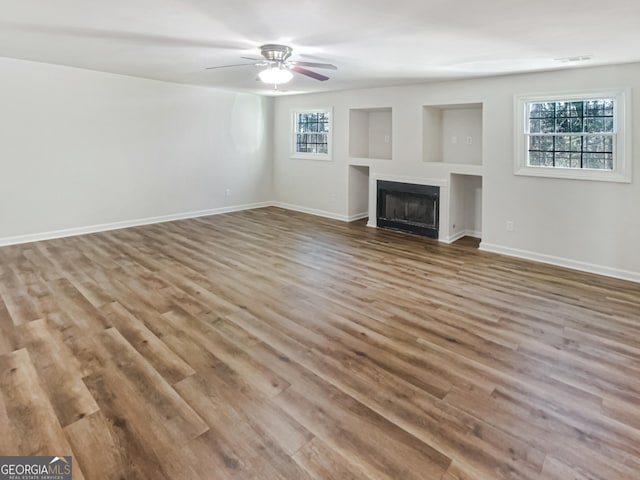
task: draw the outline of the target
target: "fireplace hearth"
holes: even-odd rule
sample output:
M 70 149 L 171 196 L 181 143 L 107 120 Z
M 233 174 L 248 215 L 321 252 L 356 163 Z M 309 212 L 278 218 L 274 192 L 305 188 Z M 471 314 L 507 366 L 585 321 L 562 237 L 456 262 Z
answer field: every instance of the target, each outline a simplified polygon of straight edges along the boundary
M 437 239 L 439 228 L 439 186 L 432 186 L 377 180 L 377 226 L 413 233 Z

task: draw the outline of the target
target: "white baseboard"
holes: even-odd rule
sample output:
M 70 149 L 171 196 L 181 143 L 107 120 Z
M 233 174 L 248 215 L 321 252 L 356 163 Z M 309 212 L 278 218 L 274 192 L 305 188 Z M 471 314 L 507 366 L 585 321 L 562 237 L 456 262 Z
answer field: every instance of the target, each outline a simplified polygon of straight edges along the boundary
M 443 243 L 448 244 L 450 244 L 458 240 L 466 235 L 466 231 L 462 231 L 450 237 L 439 237 L 438 240 Z
M 459 232 L 451 237 L 447 238 L 439 238 L 439 242 L 440 241 L 447 244 L 455 243 L 454 242 L 466 236 L 477 238 L 481 238 L 482 232 L 470 230 L 464 230 Z
M 349 219 L 346 221 L 351 222 L 359 220 L 366 218 L 368 218 L 369 215 L 368 212 L 361 212 L 363 213 L 354 214 L 347 217 Z
M 352 218 L 348 216 L 316 209 L 280 202 L 272 202 L 271 205 L 277 207 L 285 209 L 318 216 L 346 222 L 348 222 L 358 219 L 356 218 Z
M 517 249 L 483 242 L 480 245 L 480 250 L 511 256 L 573 269 L 630 281 L 640 283 L 640 273 L 593 264 L 564 258 Z
M 368 212 L 361 213 L 348 216 L 279 202 L 261 202 L 204 210 L 137 219 L 101 224 L 30 234 L 0 238 L 0 247 L 34 242 L 87 234 L 153 224 L 213 215 L 273 206 L 300 212 L 347 222 L 351 222 L 368 217 Z
M 153 217 L 80 227 L 40 233 L 0 238 L 0 247 L 73 236 L 146 225 L 200 217 L 273 206 L 299 212 L 347 222 L 353 221 L 368 217 L 368 212 L 349 216 L 280 202 L 260 202 L 255 203 Z M 564 258 L 481 242 L 480 250 L 549 264 L 630 281 L 640 283 L 640 273 L 572 260 Z M 438 239 L 444 243 L 451 243 L 465 236 L 481 238 L 481 232 L 465 230 L 448 239 Z M 377 227 L 368 222 L 367 227 Z
M 271 202 L 256 203 L 189 212 L 115 222 L 46 232 L 16 236 L 0 238 L 0 246 L 6 246 L 60 238 L 94 233 L 132 227 L 200 217 L 271 206 Z

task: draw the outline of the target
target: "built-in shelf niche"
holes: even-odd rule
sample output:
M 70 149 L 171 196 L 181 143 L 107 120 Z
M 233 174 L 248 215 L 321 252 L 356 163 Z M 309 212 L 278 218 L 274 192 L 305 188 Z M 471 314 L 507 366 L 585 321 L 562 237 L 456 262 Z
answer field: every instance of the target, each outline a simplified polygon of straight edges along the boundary
M 449 217 L 448 236 L 450 241 L 453 241 L 464 236 L 470 236 L 478 238 L 482 238 L 482 192 L 483 181 L 482 176 L 478 175 L 450 174 L 449 187 Z
M 367 166 L 350 165 L 348 172 L 348 216 L 350 221 L 367 217 L 369 209 L 369 194 L 370 168 Z
M 470 104 L 429 105 L 423 107 L 423 161 L 428 162 L 439 162 L 457 164 L 482 165 L 482 123 L 483 111 L 481 103 L 472 103 Z
M 356 108 L 350 109 L 349 126 L 349 154 L 351 158 L 384 159 L 389 161 L 392 157 L 392 109 L 389 107 L 381 108 Z

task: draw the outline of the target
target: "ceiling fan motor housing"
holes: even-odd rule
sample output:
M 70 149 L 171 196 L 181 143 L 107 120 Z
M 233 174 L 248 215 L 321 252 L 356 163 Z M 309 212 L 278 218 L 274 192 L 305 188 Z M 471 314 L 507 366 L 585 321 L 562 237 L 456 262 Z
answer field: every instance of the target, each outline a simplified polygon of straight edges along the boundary
M 286 46 L 282 45 L 272 44 L 267 44 L 260 47 L 261 53 L 268 61 L 277 62 L 280 64 L 284 63 L 291 55 L 292 51 L 291 47 Z

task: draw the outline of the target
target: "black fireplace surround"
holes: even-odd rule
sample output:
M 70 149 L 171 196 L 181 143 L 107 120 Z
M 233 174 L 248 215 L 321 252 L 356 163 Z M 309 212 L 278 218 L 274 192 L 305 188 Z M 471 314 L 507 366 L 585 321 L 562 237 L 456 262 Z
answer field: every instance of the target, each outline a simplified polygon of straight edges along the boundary
M 377 226 L 409 232 L 437 239 L 439 227 L 439 195 L 440 187 L 378 180 L 377 185 Z

